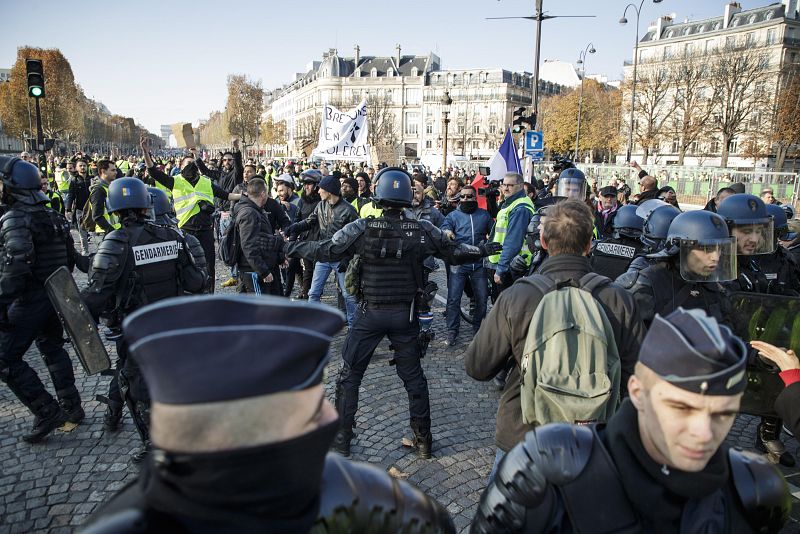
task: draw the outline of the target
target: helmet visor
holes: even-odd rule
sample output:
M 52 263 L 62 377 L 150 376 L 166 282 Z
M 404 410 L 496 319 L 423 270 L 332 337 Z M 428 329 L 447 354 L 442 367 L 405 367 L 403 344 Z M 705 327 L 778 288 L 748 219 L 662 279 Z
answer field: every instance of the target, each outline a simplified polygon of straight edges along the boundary
M 573 198 L 581 200 L 584 200 L 586 196 L 586 180 L 578 178 L 563 177 L 558 180 L 556 197 Z
M 652 199 L 644 202 L 636 207 L 636 215 L 645 220 L 650 214 L 653 211 L 657 208 L 669 204 L 662 200 L 656 199 Z
M 731 235 L 736 237 L 737 243 L 738 254 L 745 255 L 755 255 L 768 254 L 774 252 L 774 232 L 772 218 L 765 222 L 737 223 L 731 223 Z
M 734 280 L 737 275 L 737 260 L 736 237 L 699 241 L 693 240 L 680 240 L 680 272 L 683 279 L 692 282 L 720 282 Z

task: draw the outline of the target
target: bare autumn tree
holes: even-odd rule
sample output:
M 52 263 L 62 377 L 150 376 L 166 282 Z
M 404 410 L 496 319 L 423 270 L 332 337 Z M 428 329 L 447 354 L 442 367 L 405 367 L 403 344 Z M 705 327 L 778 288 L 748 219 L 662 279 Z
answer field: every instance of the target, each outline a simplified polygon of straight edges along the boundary
M 366 99 L 367 112 L 368 138 L 369 144 L 375 147 L 390 147 L 396 149 L 399 142 L 397 118 L 392 108 L 393 105 L 391 97 L 385 94 L 369 94 Z M 351 106 L 355 106 L 359 104 L 361 100 L 360 96 L 354 95 L 351 102 Z
M 241 140 L 243 147 L 254 144 L 259 133 L 264 105 L 263 91 L 261 81 L 254 82 L 244 75 L 228 75 L 228 97 L 225 111 L 227 116 L 230 134 L 237 137 Z
M 779 172 L 783 167 L 786 158 L 791 147 L 800 145 L 800 73 L 790 72 L 785 77 L 785 84 L 778 94 L 776 108 L 773 131 L 771 140 L 775 145 L 776 160 L 774 169 Z
M 766 115 L 770 102 L 766 89 L 768 62 L 768 56 L 762 51 L 743 44 L 720 48 L 710 61 L 708 82 L 716 97 L 714 124 L 721 137 L 722 145 L 721 167 L 727 167 L 732 141 L 751 127 L 753 120 Z
M 11 76 L 9 81 L 0 85 L 0 117 L 7 132 L 13 136 L 22 136 L 24 132 L 30 128 L 28 111 L 29 99 L 27 89 L 26 68 L 25 59 L 42 59 L 45 81 L 45 97 L 40 99 L 43 132 L 48 137 L 58 137 L 66 132 L 79 133 L 82 129 L 79 91 L 69 62 L 58 49 L 45 49 L 29 47 L 18 48 L 17 60 L 11 70 Z
M 696 55 L 689 55 L 682 60 L 673 63 L 670 73 L 673 83 L 675 109 L 669 118 L 668 125 L 669 130 L 678 141 L 678 165 L 683 165 L 687 150 L 694 144 L 698 144 L 701 137 L 710 127 L 717 99 L 713 89 L 708 86 L 709 69 L 703 57 Z
M 222 146 L 227 146 L 230 141 L 231 135 L 228 129 L 228 118 L 226 112 L 215 111 L 211 113 L 207 122 L 198 128 L 200 139 L 200 145 L 209 147 Z
M 541 100 L 539 106 L 539 121 L 542 126 L 544 138 L 544 146 L 550 151 L 561 154 L 569 153 L 574 149 L 575 137 L 577 126 L 578 100 L 577 92 L 573 90 L 572 92 L 546 97 Z
M 286 145 L 287 141 L 286 136 L 287 133 L 285 120 L 275 122 L 271 116 L 262 124 L 261 135 L 262 142 L 269 147 L 269 155 L 272 156 L 273 147 L 277 145 Z
M 647 64 L 639 66 L 636 83 L 636 90 L 633 137 L 635 142 L 641 146 L 643 150 L 642 162 L 647 163 L 649 155 L 653 152 L 657 152 L 667 130 L 666 126 L 676 107 L 676 102 L 670 93 L 674 86 L 674 81 L 668 68 Z M 627 87 L 626 92 L 630 91 L 631 87 Z M 629 106 L 629 99 L 624 99 Z

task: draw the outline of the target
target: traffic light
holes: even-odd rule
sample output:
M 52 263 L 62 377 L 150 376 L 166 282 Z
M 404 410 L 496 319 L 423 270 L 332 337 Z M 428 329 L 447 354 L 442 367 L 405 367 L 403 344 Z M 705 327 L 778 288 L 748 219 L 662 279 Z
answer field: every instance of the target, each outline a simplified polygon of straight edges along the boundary
M 42 61 L 37 59 L 26 59 L 26 67 L 28 91 L 29 96 L 36 98 L 41 98 L 45 96 L 45 82 Z
M 526 109 L 523 107 L 519 107 L 514 109 L 512 119 L 512 130 L 514 133 L 518 133 L 522 132 L 525 128 L 524 124 L 526 118 L 524 114 Z

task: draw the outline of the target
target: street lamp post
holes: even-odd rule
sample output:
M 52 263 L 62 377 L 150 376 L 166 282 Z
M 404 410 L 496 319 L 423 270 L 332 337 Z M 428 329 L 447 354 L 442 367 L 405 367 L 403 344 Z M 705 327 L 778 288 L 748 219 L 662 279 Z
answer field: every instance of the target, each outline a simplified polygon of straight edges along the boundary
M 450 107 L 453 102 L 446 89 L 441 102 L 443 109 L 443 155 L 442 174 L 444 175 L 447 169 L 447 163 L 448 125 L 450 121 L 449 117 Z
M 575 148 L 575 161 L 578 162 L 579 145 L 582 113 L 583 88 L 586 69 L 585 67 L 587 54 L 594 54 L 596 51 L 592 43 L 589 43 L 585 49 L 579 54 L 579 58 L 576 64 L 581 65 L 582 69 L 579 99 L 579 109 L 577 122 L 577 126 Z
M 645 0 L 641 0 L 638 7 L 632 3 L 627 5 L 620 20 L 620 24 L 627 24 L 628 20 L 625 18 L 628 8 L 632 8 L 636 14 L 636 30 L 635 45 L 633 61 L 634 68 L 633 73 L 631 104 L 629 127 L 629 136 L 626 157 L 626 161 L 630 163 L 632 152 L 633 136 L 634 114 L 635 99 L 637 78 L 638 56 L 639 30 L 639 24 L 641 11 Z M 653 0 L 653 3 L 659 3 L 663 0 Z

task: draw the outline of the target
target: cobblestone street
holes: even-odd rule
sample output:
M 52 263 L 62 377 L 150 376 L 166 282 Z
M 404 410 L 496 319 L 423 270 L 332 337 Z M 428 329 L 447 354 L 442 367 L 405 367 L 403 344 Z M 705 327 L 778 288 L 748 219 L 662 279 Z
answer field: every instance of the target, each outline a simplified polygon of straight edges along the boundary
M 393 468 L 408 476 L 408 480 L 435 497 L 450 511 L 459 530 L 467 530 L 494 459 L 494 417 L 500 393 L 489 383 L 478 383 L 465 375 L 462 352 L 470 341 L 468 324 L 463 327 L 459 345 L 453 349 L 443 345 L 446 338 L 442 301 L 436 300 L 435 338 L 423 363 L 430 387 L 434 442 L 433 460 L 420 460 L 401 445 L 401 438 L 410 435 L 406 393 L 389 360 L 389 344 L 384 341 L 376 352 L 362 385 L 353 459 L 378 464 L 386 469 Z M 75 363 L 77 384 L 85 404 L 87 416 L 84 422 L 70 432 L 56 431 L 41 445 L 28 445 L 19 436 L 31 425 L 32 417 L 5 386 L 0 391 L 0 532 L 73 532 L 104 501 L 136 476 L 137 467 L 129 463 L 130 454 L 138 447 L 138 438 L 126 413 L 122 429 L 116 433 L 104 434 L 102 422 L 104 406 L 94 400 L 95 394 L 106 394 L 109 378 L 99 376 L 87 377 L 79 364 Z M 733 443 L 747 449 L 752 449 L 757 419 L 740 415 L 729 437 Z M 345 336 L 343 331 L 334 341 L 326 381 L 330 396 L 341 362 L 341 348 Z M 35 346 L 26 357 L 52 391 L 46 369 Z M 800 473 L 797 469 L 785 472 L 796 496 L 800 496 Z M 444 273 L 440 269 L 436 274 L 440 296 L 445 294 Z M 226 279 L 227 268 L 220 263 L 217 268 L 218 283 Z M 794 453 L 798 442 L 784 434 L 787 445 Z M 800 532 L 795 519 L 783 532 Z M 794 518 L 800 518 L 799 501 L 795 498 Z M 76 271 L 79 286 L 85 284 L 85 275 Z M 325 294 L 336 295 L 330 283 Z

